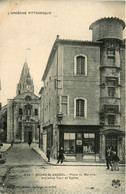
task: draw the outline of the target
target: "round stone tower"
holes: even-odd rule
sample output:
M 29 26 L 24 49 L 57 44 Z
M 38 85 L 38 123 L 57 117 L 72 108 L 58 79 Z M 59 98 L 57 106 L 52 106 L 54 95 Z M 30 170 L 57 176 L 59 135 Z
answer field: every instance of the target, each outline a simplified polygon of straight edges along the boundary
M 88 29 L 92 30 L 92 41 L 95 42 L 99 41 L 101 42 L 100 53 L 100 103 L 99 118 L 101 126 L 100 133 L 101 144 L 100 145 L 100 154 L 101 160 L 105 160 L 105 155 L 106 147 L 112 147 L 117 153 L 120 159 L 120 161 L 124 161 L 124 157 L 122 153 L 124 153 L 121 146 L 122 145 L 124 140 L 122 136 L 122 118 L 120 113 L 123 102 L 121 99 L 122 90 L 122 86 L 123 84 L 121 80 L 121 71 L 125 65 L 122 59 L 123 47 L 123 31 L 125 27 L 125 24 L 123 20 L 116 18 L 111 17 L 113 18 L 103 18 L 98 20 L 91 24 L 90 28 Z
M 125 28 L 125 24 L 123 20 L 122 20 L 118 18 L 113 17 L 109 18 L 102 18 L 96 21 L 90 25 L 89 29 L 92 30 L 92 41 L 97 41 L 105 39 L 109 39 L 110 38 L 122 40 L 123 29 Z

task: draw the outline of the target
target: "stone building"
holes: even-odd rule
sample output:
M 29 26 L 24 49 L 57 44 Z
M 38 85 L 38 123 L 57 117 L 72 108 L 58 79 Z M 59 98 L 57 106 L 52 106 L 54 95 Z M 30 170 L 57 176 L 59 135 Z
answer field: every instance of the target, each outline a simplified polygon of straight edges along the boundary
M 2 107 L 2 103 L 0 101 L 0 144 L 2 142 L 6 142 L 7 134 L 7 106 L 6 105 Z M 1 78 L 0 80 L 0 96 L 1 94 Z
M 7 141 L 10 142 L 13 140 L 15 142 L 27 142 L 29 141 L 34 142 L 38 142 L 39 140 L 39 130 L 38 126 L 39 122 L 39 109 L 40 101 L 39 97 L 34 94 L 34 90 L 33 79 L 31 78 L 27 62 L 25 62 L 22 71 L 19 82 L 17 85 L 17 89 L 16 96 L 14 99 L 8 99 L 7 108 Z
M 6 142 L 7 138 L 7 105 L 6 105 L 2 107 L 0 113 L 0 141 L 2 142 Z
M 70 157 L 77 160 L 92 161 L 104 161 L 105 157 L 106 147 L 112 146 L 113 150 L 117 151 L 121 161 L 124 162 L 124 141 L 125 119 L 125 47 L 122 35 L 125 24 L 121 19 L 115 18 L 102 18 L 91 24 L 89 29 L 92 30 L 92 41 L 65 40 L 60 38 L 58 36 L 52 48 L 45 71 L 42 78 L 44 85 L 40 92 L 41 96 L 41 116 L 40 120 L 41 130 L 41 148 L 45 153 L 48 146 L 51 150 L 51 153 L 54 158 L 57 158 L 58 148 L 63 147 L 66 154 L 66 158 Z

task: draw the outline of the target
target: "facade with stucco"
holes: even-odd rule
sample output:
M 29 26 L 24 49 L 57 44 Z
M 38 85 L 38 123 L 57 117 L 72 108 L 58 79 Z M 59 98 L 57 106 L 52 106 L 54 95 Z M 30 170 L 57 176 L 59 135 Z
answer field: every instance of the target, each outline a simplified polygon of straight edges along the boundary
M 122 162 L 124 162 L 124 157 L 125 149 L 124 151 L 125 123 L 125 47 L 122 36 L 125 23 L 121 20 L 117 18 L 102 18 L 91 24 L 89 29 L 92 30 L 92 41 L 63 40 L 58 36 L 52 48 L 43 77 L 44 86 L 41 91 L 41 119 L 40 123 L 41 129 L 41 149 L 46 153 L 48 146 L 51 150 L 51 153 L 54 158 L 57 158 L 59 148 L 63 147 L 65 151 L 66 157 L 70 157 L 77 160 L 92 161 L 104 161 L 105 157 L 106 147 L 110 146 L 116 151 Z

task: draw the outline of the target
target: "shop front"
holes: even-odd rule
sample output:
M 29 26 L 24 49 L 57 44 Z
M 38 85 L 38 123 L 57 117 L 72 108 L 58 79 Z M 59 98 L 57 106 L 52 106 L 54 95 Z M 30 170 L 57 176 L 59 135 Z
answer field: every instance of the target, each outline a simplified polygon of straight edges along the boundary
M 64 149 L 66 157 L 67 158 L 75 159 L 77 161 L 95 161 L 99 160 L 99 130 L 92 126 L 90 127 L 82 126 L 84 127 L 77 126 L 75 127 L 74 125 L 73 130 L 71 126 L 67 127 L 60 127 L 63 129 L 60 129 L 60 139 L 59 143 L 60 147 L 64 147 Z

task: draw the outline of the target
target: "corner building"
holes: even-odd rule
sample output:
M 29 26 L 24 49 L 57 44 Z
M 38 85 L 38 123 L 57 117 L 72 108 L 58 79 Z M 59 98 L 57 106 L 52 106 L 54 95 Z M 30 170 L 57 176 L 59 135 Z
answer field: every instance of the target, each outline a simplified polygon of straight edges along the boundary
M 42 130 L 41 135 L 41 148 L 45 153 L 48 146 L 51 150 L 52 156 L 57 159 L 58 148 L 63 147 L 66 154 L 66 158 L 70 158 L 75 160 L 94 161 L 105 161 L 105 155 L 106 147 L 111 146 L 119 155 L 121 162 L 124 162 L 124 152 L 125 110 L 125 47 L 122 35 L 125 24 L 123 21 L 117 18 L 102 18 L 91 24 L 89 29 L 92 30 L 92 41 L 65 40 L 57 38 L 51 51 L 43 77 L 44 86 L 41 90 L 41 126 Z
M 7 108 L 7 142 L 11 142 L 12 140 L 15 142 L 24 142 L 28 143 L 29 141 L 38 143 L 39 139 L 39 127 L 38 129 L 39 121 L 39 111 L 40 101 L 39 97 L 34 94 L 34 90 L 33 79 L 31 78 L 27 62 L 25 61 L 20 78 L 18 85 L 17 83 L 17 88 L 16 97 L 13 99 L 8 99 Z

